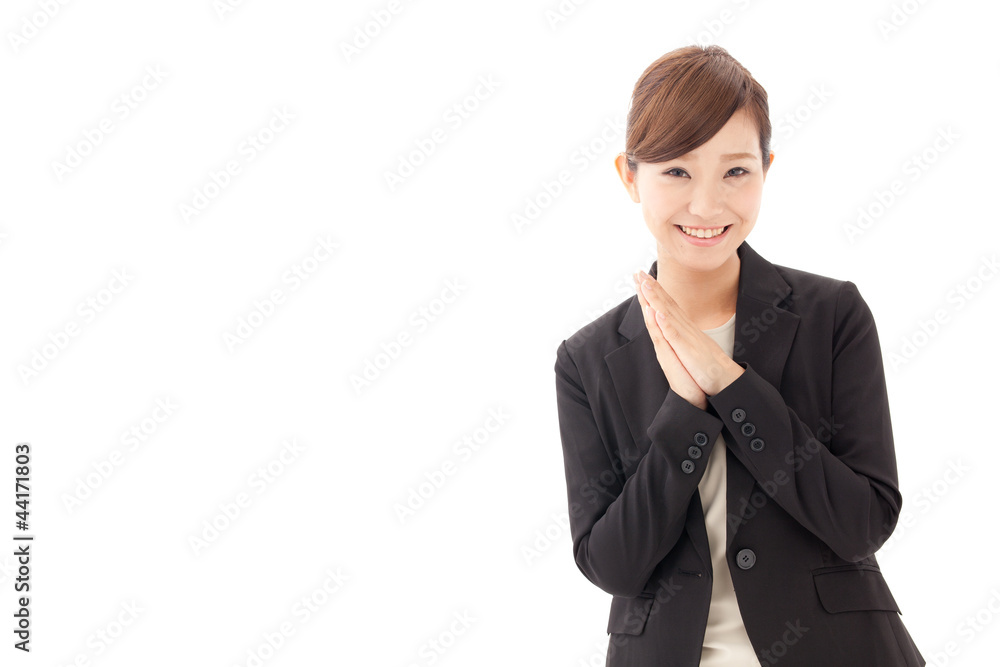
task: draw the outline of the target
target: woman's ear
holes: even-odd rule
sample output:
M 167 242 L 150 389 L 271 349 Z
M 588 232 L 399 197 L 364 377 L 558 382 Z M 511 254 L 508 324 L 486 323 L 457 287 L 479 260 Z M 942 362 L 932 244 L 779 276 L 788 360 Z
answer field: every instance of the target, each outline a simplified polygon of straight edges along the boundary
M 775 156 L 775 154 L 773 151 L 769 153 L 769 160 L 768 169 L 764 171 L 763 176 L 763 180 L 767 181 L 766 180 L 766 176 L 773 164 Z
M 637 171 L 633 172 L 629 170 L 626 156 L 624 152 L 620 152 L 615 159 L 615 166 L 618 172 L 619 176 L 628 192 L 631 199 L 636 203 L 640 202 L 636 181 Z

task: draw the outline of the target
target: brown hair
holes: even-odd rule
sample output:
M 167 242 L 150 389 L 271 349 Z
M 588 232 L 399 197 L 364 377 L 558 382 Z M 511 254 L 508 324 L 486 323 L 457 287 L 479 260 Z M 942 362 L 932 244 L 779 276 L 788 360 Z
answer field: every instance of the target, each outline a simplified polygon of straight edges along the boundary
M 759 131 L 762 165 L 765 173 L 770 165 L 771 126 L 766 92 L 744 67 L 723 48 L 717 45 L 692 45 L 670 51 L 649 65 L 635 84 L 626 125 L 626 154 L 629 171 L 636 172 L 638 162 L 664 162 L 683 155 L 710 140 L 738 110 L 746 108 Z

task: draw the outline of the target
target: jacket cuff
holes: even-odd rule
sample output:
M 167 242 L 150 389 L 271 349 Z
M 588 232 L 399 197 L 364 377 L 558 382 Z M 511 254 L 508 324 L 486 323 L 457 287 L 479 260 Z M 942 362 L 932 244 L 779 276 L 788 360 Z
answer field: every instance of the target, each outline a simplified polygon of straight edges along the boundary
M 724 426 L 733 436 L 740 450 L 757 456 L 766 448 L 766 444 L 758 431 L 755 419 L 773 416 L 775 404 L 784 406 L 784 401 L 777 389 L 761 376 L 746 362 L 736 362 L 745 370 L 740 376 L 715 395 L 706 397 L 710 405 L 721 419 Z
M 669 388 L 666 397 L 647 430 L 647 434 L 652 442 L 650 450 L 655 450 L 669 462 L 683 473 L 697 479 L 703 475 L 711 450 L 724 426 L 722 420 L 694 405 Z

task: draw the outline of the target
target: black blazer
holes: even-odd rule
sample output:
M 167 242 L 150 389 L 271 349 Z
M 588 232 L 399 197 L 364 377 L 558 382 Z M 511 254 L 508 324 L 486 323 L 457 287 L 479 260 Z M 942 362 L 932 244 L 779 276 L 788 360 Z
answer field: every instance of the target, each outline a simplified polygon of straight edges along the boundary
M 565 339 L 558 347 L 555 367 L 558 415 L 566 474 L 573 551 L 578 568 L 594 584 L 611 595 L 607 666 L 697 667 L 708 616 L 713 574 L 698 484 L 720 431 L 727 446 L 727 557 L 744 624 L 762 665 L 817 667 L 851 665 L 916 667 L 926 664 L 903 623 L 874 554 L 892 533 L 902 506 L 881 351 L 873 316 L 854 283 L 772 264 L 743 242 L 737 252 L 741 261 L 733 358 L 746 372 L 709 400 L 704 412 L 672 391 L 659 365 L 635 295 Z M 655 260 L 648 273 L 656 277 Z

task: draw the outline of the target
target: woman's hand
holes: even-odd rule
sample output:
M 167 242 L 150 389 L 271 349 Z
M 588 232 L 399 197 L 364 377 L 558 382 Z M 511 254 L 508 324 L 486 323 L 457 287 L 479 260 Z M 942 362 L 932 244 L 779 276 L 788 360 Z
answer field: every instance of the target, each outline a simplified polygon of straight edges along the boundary
M 657 359 L 665 375 L 670 387 L 678 394 L 689 402 L 703 410 L 707 408 L 707 399 L 705 393 L 682 364 L 662 331 L 660 323 L 664 317 L 651 307 L 644 294 L 647 290 L 642 287 L 642 282 L 647 280 L 655 282 L 652 278 L 637 278 L 635 274 L 638 299 L 643 313 L 643 317 L 653 343 Z
M 714 340 L 696 326 L 656 280 L 641 270 L 634 276 L 640 305 L 643 310 L 643 316 L 655 348 L 657 358 L 669 384 L 674 391 L 693 404 L 703 409 L 707 409 L 707 396 L 715 395 L 743 373 L 743 369 L 724 352 Z

